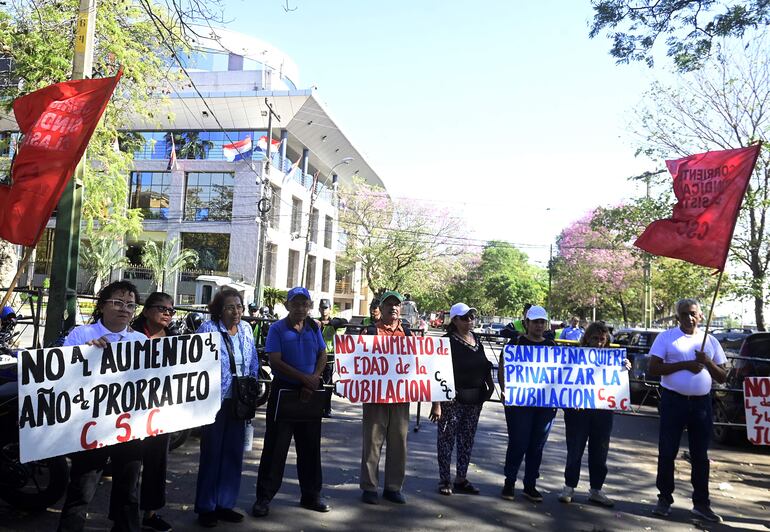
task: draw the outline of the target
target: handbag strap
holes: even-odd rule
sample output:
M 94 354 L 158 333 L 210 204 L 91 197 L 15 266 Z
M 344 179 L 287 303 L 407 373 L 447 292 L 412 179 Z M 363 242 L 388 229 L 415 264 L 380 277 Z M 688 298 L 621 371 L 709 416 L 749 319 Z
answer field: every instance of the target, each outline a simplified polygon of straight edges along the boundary
M 225 343 L 229 358 L 230 366 L 230 370 L 233 382 L 239 396 L 241 393 L 240 388 L 240 384 L 238 379 L 234 356 L 233 353 L 233 348 L 231 344 L 231 340 L 229 337 L 229 333 L 219 330 Z

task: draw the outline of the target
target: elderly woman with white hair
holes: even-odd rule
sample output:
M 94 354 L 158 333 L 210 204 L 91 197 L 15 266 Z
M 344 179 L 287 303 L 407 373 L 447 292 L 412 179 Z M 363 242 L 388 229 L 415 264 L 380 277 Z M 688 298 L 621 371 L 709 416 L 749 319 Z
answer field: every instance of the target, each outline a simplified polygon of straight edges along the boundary
M 433 402 L 429 417 L 433 422 L 438 422 L 437 441 L 439 472 L 440 478 L 438 492 L 443 495 L 451 495 L 453 491 L 457 493 L 478 494 L 479 490 L 468 481 L 466 477 L 479 418 L 483 404 L 493 393 L 494 387 L 491 371 L 492 365 L 487 358 L 481 341 L 472 331 L 475 322 L 476 310 L 463 303 L 457 303 L 450 308 L 450 320 L 446 335 L 449 339 L 451 348 L 456 393 L 453 401 Z M 456 456 L 456 472 L 453 488 L 450 482 L 451 455 L 456 442 L 457 447 Z

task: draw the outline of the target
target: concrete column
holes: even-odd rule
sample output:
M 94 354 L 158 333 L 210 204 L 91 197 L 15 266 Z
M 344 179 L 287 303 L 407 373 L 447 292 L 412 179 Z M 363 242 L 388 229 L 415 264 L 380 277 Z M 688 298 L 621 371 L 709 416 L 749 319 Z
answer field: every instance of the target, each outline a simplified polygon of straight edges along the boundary
M 288 131 L 285 129 L 281 129 L 280 136 L 281 140 L 280 151 L 280 157 L 281 171 L 284 172 L 286 156 L 288 141 Z
M 301 167 L 303 174 L 302 181 L 303 187 L 305 184 L 305 177 L 308 171 L 309 161 L 309 148 L 303 148 Z

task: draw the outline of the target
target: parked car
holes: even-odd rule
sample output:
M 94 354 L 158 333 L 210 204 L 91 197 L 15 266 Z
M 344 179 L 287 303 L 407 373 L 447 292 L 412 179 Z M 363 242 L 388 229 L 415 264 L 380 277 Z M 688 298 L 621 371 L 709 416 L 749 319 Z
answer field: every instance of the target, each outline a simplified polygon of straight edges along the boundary
M 614 331 L 613 343 L 625 348 L 627 352 L 627 356 L 632 365 L 629 385 L 632 402 L 638 402 L 644 398 L 650 390 L 651 386 L 658 387 L 660 379 L 658 376 L 651 376 L 647 374 L 649 363 L 649 350 L 654 340 L 662 330 L 658 329 L 646 329 L 625 328 Z
M 726 354 L 739 354 L 741 348 L 745 339 L 756 331 L 741 329 L 721 329 L 711 333 L 721 344 Z
M 501 336 L 501 331 L 506 325 L 502 323 L 491 323 L 485 330 L 484 332 L 489 335 L 494 336 L 490 340 L 496 343 L 501 344 L 506 342 L 508 338 Z
M 713 396 L 713 413 L 715 422 L 745 424 L 745 413 L 743 387 L 745 378 L 751 376 L 766 377 L 770 376 L 770 332 L 761 332 L 748 335 L 744 340 L 738 356 L 761 360 L 747 360 L 739 358 L 732 359 L 732 364 L 728 366 L 728 372 L 725 384 L 714 390 Z M 714 440 L 722 444 L 732 443 L 746 438 L 746 429 L 742 427 L 732 427 L 721 425 L 713 425 L 713 432 Z

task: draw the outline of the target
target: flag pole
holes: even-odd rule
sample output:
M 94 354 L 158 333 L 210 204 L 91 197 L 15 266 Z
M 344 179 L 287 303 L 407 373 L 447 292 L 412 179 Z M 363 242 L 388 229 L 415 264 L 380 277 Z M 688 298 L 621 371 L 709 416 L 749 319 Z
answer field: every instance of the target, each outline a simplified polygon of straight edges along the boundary
M 34 246 L 25 247 L 25 251 L 21 262 L 14 277 L 11 282 L 7 292 L 3 298 L 0 304 L 0 308 L 5 307 L 12 295 L 20 277 L 22 272 L 26 267 L 29 262 L 31 255 L 34 250 Z
M 705 331 L 704 336 L 701 347 L 701 351 L 705 350 L 705 346 L 713 313 L 713 312 L 718 293 L 720 289 L 724 270 L 724 268 L 719 271 L 719 275 L 717 283 L 711 305 L 706 323 Z

